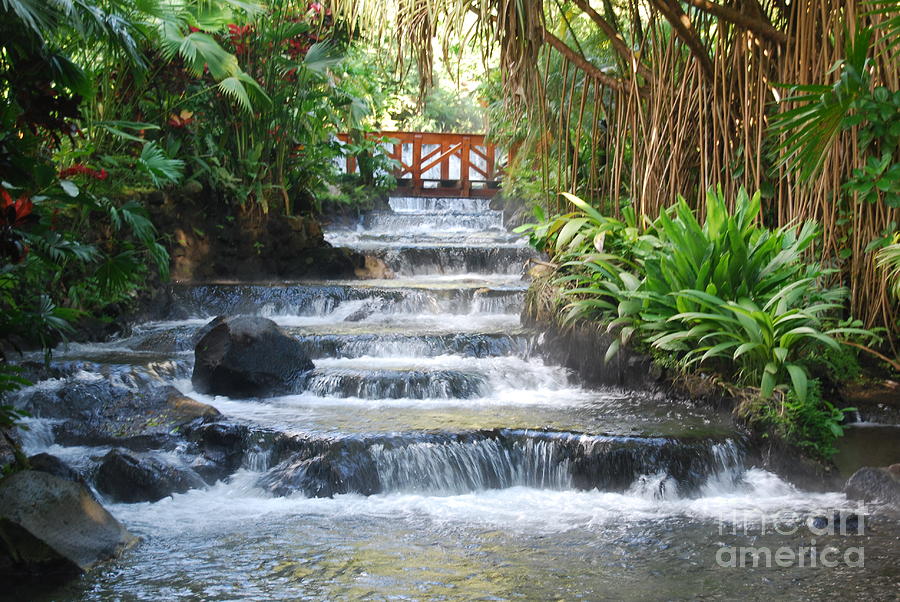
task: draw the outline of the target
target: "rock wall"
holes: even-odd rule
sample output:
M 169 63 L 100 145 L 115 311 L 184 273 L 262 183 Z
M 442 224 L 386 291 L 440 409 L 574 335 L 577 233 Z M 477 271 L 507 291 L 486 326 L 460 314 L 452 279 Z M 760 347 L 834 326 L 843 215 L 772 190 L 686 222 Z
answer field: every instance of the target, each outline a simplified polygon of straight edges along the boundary
M 355 270 L 366 267 L 364 256 L 351 250 L 333 247 L 326 242 L 318 219 L 308 214 L 287 216 L 274 206 L 267 214 L 227 207 L 221 200 L 207 197 L 202 189 L 183 189 L 178 191 L 148 194 L 143 200 L 149 211 L 153 222 L 164 237 L 171 257 L 171 278 L 177 281 L 198 281 L 222 279 L 262 280 L 278 278 L 339 277 L 353 278 Z

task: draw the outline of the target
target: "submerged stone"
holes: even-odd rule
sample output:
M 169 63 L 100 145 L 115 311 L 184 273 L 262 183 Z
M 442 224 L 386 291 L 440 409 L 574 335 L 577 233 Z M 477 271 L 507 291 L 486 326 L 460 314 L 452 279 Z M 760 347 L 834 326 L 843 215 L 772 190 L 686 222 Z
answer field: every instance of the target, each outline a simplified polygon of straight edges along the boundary
M 856 471 L 848 480 L 844 488 L 845 492 L 849 498 L 868 502 L 873 501 L 886 503 L 900 507 L 900 464 L 894 464 L 888 467 L 863 467 Z

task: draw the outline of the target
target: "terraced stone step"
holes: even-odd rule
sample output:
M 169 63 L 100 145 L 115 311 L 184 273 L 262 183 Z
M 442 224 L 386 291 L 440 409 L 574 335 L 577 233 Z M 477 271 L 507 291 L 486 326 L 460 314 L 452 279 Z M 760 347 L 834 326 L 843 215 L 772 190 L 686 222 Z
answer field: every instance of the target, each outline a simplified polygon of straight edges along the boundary
M 391 232 L 450 231 L 474 231 L 503 230 L 503 213 L 498 211 L 489 211 L 474 213 L 453 211 L 437 212 L 423 211 L 398 213 L 373 211 L 366 214 L 362 221 L 364 227 L 371 231 Z
M 461 247 L 439 246 L 415 246 L 411 245 L 385 248 L 370 251 L 370 253 L 384 260 L 395 273 L 407 276 L 431 274 L 522 274 L 527 260 L 537 257 L 537 253 L 531 247 L 515 246 L 479 246 Z
M 275 285 L 219 284 L 173 285 L 169 290 L 169 299 L 163 315 L 170 320 L 231 314 L 252 314 L 269 316 L 327 316 L 334 313 L 336 321 L 354 316 L 357 321 L 373 313 L 390 314 L 409 314 L 432 313 L 464 314 L 473 312 L 506 313 L 517 311 L 523 300 L 524 286 L 507 283 L 495 288 L 490 284 L 466 283 L 437 286 L 405 286 L 401 283 L 380 286 L 370 282 L 362 286 L 352 283 L 330 284 L 279 284 Z M 353 306 L 347 302 L 360 302 Z
M 436 246 L 457 247 L 484 246 L 527 247 L 519 235 L 503 230 L 471 231 L 465 230 L 425 231 L 418 229 L 394 231 L 395 232 L 340 229 L 328 231 L 326 238 L 332 245 L 352 247 L 366 254 L 383 248 L 409 246 Z
M 298 491 L 309 497 L 326 497 L 341 493 L 371 494 L 389 492 L 419 493 L 431 495 L 453 495 L 485 490 L 524 486 L 540 488 L 614 491 L 647 488 L 661 496 L 688 496 L 696 494 L 710 479 L 740 479 L 743 469 L 741 444 L 732 439 L 696 438 L 651 438 L 587 435 L 581 433 L 501 429 L 458 433 L 415 433 L 370 437 L 299 437 L 280 449 L 275 465 L 259 479 L 259 486 L 277 495 L 289 495 Z M 296 450 L 285 454 L 287 448 Z
M 427 211 L 437 212 L 444 211 L 467 212 L 484 212 L 490 210 L 490 199 L 482 198 L 425 197 L 390 197 L 388 201 L 390 208 L 397 213 L 414 211 L 418 212 Z
M 421 370 L 383 369 L 378 370 L 352 369 L 317 368 L 308 375 L 304 384 L 304 392 L 324 397 L 350 397 L 374 400 L 397 399 L 469 399 L 487 394 L 489 389 L 486 377 L 482 374 L 444 369 Z
M 407 357 L 411 355 L 423 357 L 432 357 L 444 355 L 461 355 L 466 357 L 527 356 L 533 347 L 535 335 L 525 331 L 507 333 L 456 332 L 450 333 L 413 333 L 407 334 L 398 332 L 294 334 L 300 341 L 309 357 L 315 360 L 319 358 L 355 358 L 365 356 L 388 357 Z

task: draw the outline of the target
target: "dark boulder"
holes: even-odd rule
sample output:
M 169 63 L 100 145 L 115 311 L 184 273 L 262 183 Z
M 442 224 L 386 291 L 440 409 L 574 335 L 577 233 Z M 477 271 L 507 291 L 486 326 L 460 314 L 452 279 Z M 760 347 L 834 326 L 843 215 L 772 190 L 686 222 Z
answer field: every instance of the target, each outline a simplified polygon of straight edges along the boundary
M 887 503 L 900 507 L 900 464 L 895 464 L 888 467 L 863 467 L 856 471 L 847 481 L 844 491 L 850 499 L 862 500 L 867 502 L 876 501 Z
M 96 501 L 84 485 L 44 472 L 27 470 L 16 473 L 0 482 L 0 573 L 7 579 L 32 574 L 64 573 L 68 575 L 89 570 L 101 562 L 115 557 L 137 540 Z
M 104 456 L 96 476 L 96 486 L 99 491 L 113 500 L 119 502 L 132 503 L 148 501 L 156 501 L 175 493 L 183 493 L 191 489 L 205 486 L 203 480 L 192 471 L 176 468 L 152 456 L 135 456 L 119 450 L 112 450 Z
M 216 318 L 217 324 L 206 333 L 195 347 L 195 362 L 192 380 L 194 388 L 201 393 L 234 397 L 256 397 L 283 394 L 295 391 L 301 386 L 304 374 L 313 368 L 313 364 L 304 351 L 301 343 L 285 334 L 273 321 L 259 316 L 236 316 L 224 318 Z
M 133 387 L 127 387 L 104 378 L 86 382 L 73 377 L 65 380 L 56 387 L 41 387 L 18 392 L 13 398 L 14 406 L 37 417 L 61 419 L 53 428 L 56 440 L 59 444 L 97 446 L 108 445 L 124 447 L 138 451 L 174 446 L 175 436 L 180 427 L 199 417 L 211 420 L 219 419 L 219 412 L 213 407 L 185 396 L 174 387 L 155 382 Z
M 246 450 L 250 447 L 251 433 L 247 426 L 228 423 L 209 423 L 203 418 L 187 426 L 184 432 L 185 437 L 190 441 L 199 454 L 191 464 L 191 469 L 198 474 L 209 484 L 226 477 L 236 471 L 242 466 Z
M 204 325 L 197 329 L 197 330 L 193 335 L 191 339 L 192 346 L 196 347 L 199 342 L 214 328 L 218 326 L 227 320 L 228 316 L 221 315 L 214 318 Z
M 302 452 L 278 465 L 259 479 L 257 486 L 277 496 L 286 496 L 300 491 L 307 497 L 332 497 L 337 494 L 352 493 L 371 495 L 381 492 L 381 484 L 374 460 L 361 442 L 342 441 L 337 443 L 325 452 L 312 456 Z
M 81 475 L 62 460 L 57 457 L 47 453 L 39 453 L 28 458 L 28 465 L 31 470 L 47 473 L 63 479 L 81 484 L 87 487 L 87 484 Z
M 71 420 L 89 421 L 95 418 L 108 405 L 118 405 L 132 394 L 127 387 L 114 384 L 105 379 L 84 382 L 71 378 L 56 388 L 37 388 L 23 392 L 16 397 L 14 403 L 18 409 L 23 410 L 36 417 Z

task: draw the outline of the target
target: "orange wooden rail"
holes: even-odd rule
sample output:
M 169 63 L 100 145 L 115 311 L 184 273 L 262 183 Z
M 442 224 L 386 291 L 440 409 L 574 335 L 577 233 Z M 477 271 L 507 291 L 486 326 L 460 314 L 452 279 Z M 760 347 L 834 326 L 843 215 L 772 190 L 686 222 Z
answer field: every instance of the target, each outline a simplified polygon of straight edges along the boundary
M 387 138 L 386 148 L 390 157 L 398 162 L 400 166 L 394 173 L 398 183 L 398 191 L 411 196 L 475 196 L 490 197 L 496 193 L 500 185 L 497 150 L 495 146 L 486 142 L 484 135 L 468 134 L 387 131 L 367 134 L 368 138 Z M 356 169 L 356 157 L 346 156 L 346 173 L 354 173 Z M 341 133 L 337 137 L 344 142 L 350 141 L 349 135 Z

